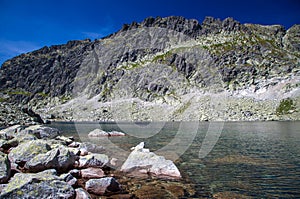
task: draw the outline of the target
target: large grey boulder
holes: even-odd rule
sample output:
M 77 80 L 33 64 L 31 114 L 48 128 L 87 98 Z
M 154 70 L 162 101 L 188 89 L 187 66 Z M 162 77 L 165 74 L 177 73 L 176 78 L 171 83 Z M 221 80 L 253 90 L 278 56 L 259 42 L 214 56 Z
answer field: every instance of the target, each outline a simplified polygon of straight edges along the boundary
M 12 163 L 22 164 L 25 163 L 30 160 L 37 155 L 40 154 L 48 152 L 51 149 L 47 142 L 43 140 L 33 140 L 31 141 L 22 143 L 15 148 L 12 149 L 8 156 Z
M 102 195 L 106 193 L 117 192 L 121 190 L 120 185 L 113 177 L 105 177 L 107 178 L 95 179 L 91 179 L 86 182 L 85 188 L 89 193 L 93 193 L 98 195 Z
M 20 131 L 19 134 L 32 134 L 41 139 L 53 139 L 60 135 L 60 133 L 58 129 L 44 126 L 40 125 L 33 125 L 35 126 L 30 126 L 26 128 L 25 129 Z
M 48 169 L 55 169 L 59 171 L 66 171 L 72 168 L 77 158 L 77 156 L 72 152 L 68 150 L 69 149 L 63 146 L 59 147 L 51 150 L 46 153 L 37 155 L 28 161 L 25 165 L 25 169 L 27 169 L 31 172 L 37 172 L 42 171 Z
M 0 183 L 6 183 L 8 180 L 10 176 L 11 169 L 10 164 L 10 162 L 7 155 L 1 152 L 0 153 Z
M 41 199 L 52 198 L 70 199 L 75 197 L 75 192 L 73 188 L 65 182 L 59 179 L 59 177 L 55 175 L 55 170 L 46 170 L 46 171 L 34 174 L 19 173 L 15 174 L 13 178 L 9 182 L 7 186 L 3 189 L 1 193 L 0 198 L 7 198 L 22 199 L 26 198 L 30 199 L 37 198 Z
M 109 159 L 107 155 L 103 154 L 91 154 L 84 156 L 80 156 L 80 158 L 78 162 L 78 167 L 81 168 L 98 167 L 102 168 L 103 167 L 109 162 Z
M 121 168 L 121 171 L 129 173 L 135 175 L 146 175 L 150 174 L 159 178 L 181 178 L 181 175 L 178 169 L 174 163 L 170 160 L 166 160 L 163 156 L 159 156 L 154 153 L 149 151 L 149 149 L 145 149 L 144 147 L 144 143 L 143 142 L 133 148 L 133 150 L 130 154 L 127 159 L 124 163 Z

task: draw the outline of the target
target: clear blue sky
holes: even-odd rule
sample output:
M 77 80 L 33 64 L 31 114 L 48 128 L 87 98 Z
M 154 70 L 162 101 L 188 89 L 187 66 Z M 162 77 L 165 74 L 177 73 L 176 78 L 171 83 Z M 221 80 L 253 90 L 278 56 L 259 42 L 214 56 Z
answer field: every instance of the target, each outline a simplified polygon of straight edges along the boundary
M 242 23 L 277 24 L 281 24 L 288 28 L 295 24 L 300 24 L 300 0 L 251 0 L 247 1 L 239 0 L 204 0 L 150 0 L 146 1 L 140 0 L 80 0 L 0 0 L 0 65 L 7 59 L 22 53 L 31 51 L 46 46 L 65 43 L 69 40 L 92 38 L 90 39 L 100 38 L 116 31 L 121 28 L 123 23 L 139 22 L 149 16 L 159 16 L 163 17 L 173 15 L 196 19 L 202 22 L 205 16 L 211 16 L 222 19 L 228 17 L 232 17 Z

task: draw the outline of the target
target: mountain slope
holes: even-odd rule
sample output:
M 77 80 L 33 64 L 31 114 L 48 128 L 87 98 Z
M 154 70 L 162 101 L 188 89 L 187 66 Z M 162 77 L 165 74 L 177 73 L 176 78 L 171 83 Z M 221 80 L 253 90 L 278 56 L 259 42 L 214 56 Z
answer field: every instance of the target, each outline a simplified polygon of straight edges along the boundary
M 58 119 L 79 120 L 124 120 L 128 121 L 165 120 L 258 120 L 299 119 L 300 46 L 300 25 L 295 25 L 286 31 L 281 25 L 266 26 L 251 24 L 241 24 L 230 17 L 222 21 L 208 16 L 201 24 L 197 21 L 173 16 L 164 18 L 147 18 L 143 22 L 124 25 L 120 31 L 99 40 L 71 41 L 64 45 L 45 47 L 36 51 L 18 56 L 4 63 L 0 70 L 0 89 L 2 93 L 2 99 L 9 100 L 15 103 L 29 104 L 40 113 L 55 115 Z M 293 102 L 285 111 L 279 108 L 287 102 L 290 98 Z

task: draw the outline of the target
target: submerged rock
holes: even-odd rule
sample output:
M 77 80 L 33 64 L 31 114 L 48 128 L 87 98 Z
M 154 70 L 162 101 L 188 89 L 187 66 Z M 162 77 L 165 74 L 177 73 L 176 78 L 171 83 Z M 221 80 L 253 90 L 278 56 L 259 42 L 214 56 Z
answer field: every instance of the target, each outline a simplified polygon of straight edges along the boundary
M 113 177 L 105 177 L 107 178 L 96 179 L 92 179 L 87 181 L 85 187 L 85 188 L 88 192 L 93 193 L 98 195 L 102 195 L 106 193 L 117 192 L 121 190 L 120 185 Z
M 1 152 L 0 153 L 0 183 L 3 183 L 7 182 L 10 176 L 11 171 L 10 162 L 7 155 Z
M 41 198 L 39 199 L 54 198 L 69 199 L 75 197 L 75 192 L 73 188 L 65 182 L 60 180 L 58 176 L 55 175 L 55 170 L 46 170 L 46 171 L 34 174 L 17 173 L 10 181 L 7 186 L 3 189 L 1 193 L 0 198 L 14 198 L 18 199 L 29 198 Z
M 126 172 L 133 175 L 147 175 L 149 174 L 155 176 L 159 178 L 181 178 L 181 175 L 178 169 L 175 165 L 171 160 L 166 160 L 163 156 L 159 156 L 154 153 L 149 151 L 149 149 L 144 149 L 144 144 L 143 142 L 133 148 L 133 150 L 130 154 L 127 159 L 124 163 L 121 168 L 121 171 Z

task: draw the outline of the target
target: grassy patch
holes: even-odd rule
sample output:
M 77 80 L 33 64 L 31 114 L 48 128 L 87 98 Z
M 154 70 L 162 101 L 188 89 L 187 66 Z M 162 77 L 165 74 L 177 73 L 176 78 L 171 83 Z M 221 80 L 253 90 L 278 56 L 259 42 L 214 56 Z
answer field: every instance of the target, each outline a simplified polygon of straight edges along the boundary
M 288 98 L 281 100 L 279 105 L 276 110 L 276 114 L 279 115 L 287 114 L 294 110 L 295 110 L 295 104 L 292 99 Z

